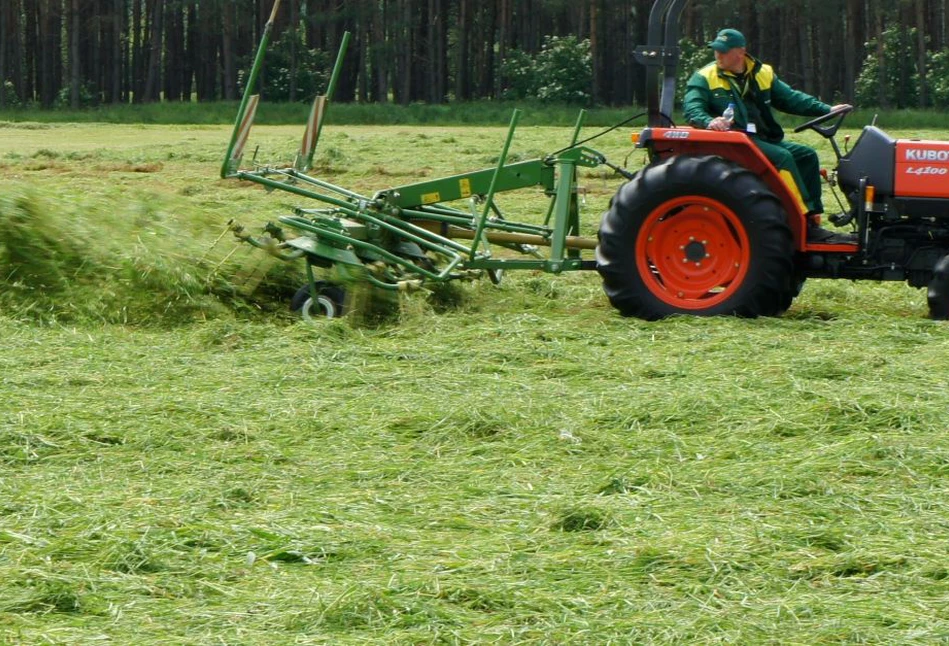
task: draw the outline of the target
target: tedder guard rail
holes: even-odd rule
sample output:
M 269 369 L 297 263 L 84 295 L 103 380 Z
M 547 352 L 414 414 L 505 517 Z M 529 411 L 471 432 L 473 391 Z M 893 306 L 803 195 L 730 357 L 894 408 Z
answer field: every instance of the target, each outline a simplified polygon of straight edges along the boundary
M 257 164 L 255 153 L 252 170 L 241 168 L 243 153 L 259 102 L 255 89 L 281 0 L 276 0 L 263 33 L 240 106 L 220 176 L 249 181 L 320 202 L 321 208 L 296 208 L 294 214 L 278 217 L 280 224 L 292 230 L 290 234 L 271 222 L 258 237 L 233 220 L 229 228 L 241 240 L 288 261 L 304 257 L 311 296 L 317 300 L 313 266 L 331 269 L 330 282 L 364 281 L 386 290 L 407 290 L 427 283 L 478 278 L 486 274 L 496 283 L 503 269 L 531 269 L 554 273 L 595 268 L 595 260 L 582 258 L 581 252 L 596 249 L 596 238 L 580 237 L 577 167 L 593 168 L 604 164 L 620 172 L 601 153 L 577 144 L 585 113 L 580 111 L 569 146 L 547 157 L 508 164 L 508 154 L 521 111 L 514 110 L 496 167 L 378 191 L 373 196 L 365 196 L 309 175 L 326 112 L 338 81 L 350 34 L 344 35 L 325 95 L 315 97 L 296 160 L 283 167 Z M 495 193 L 540 186 L 550 201 L 541 225 L 506 220 L 494 200 Z M 447 206 L 446 202 L 467 200 L 466 208 Z M 493 256 L 492 247 L 507 250 L 503 257 Z

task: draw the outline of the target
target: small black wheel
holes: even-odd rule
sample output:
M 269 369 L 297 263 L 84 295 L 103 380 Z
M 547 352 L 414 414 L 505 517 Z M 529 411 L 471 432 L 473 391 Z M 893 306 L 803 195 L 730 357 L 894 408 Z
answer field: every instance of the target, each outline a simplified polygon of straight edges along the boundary
M 929 308 L 930 318 L 934 320 L 949 320 L 949 254 L 941 258 L 934 267 L 932 280 L 929 284 L 927 293 Z
M 719 157 L 676 155 L 645 168 L 619 189 L 602 221 L 596 254 L 597 266 L 609 301 L 623 315 L 653 320 L 676 314 L 757 316 L 777 316 L 789 307 L 798 283 L 794 278 L 792 234 L 780 201 L 753 172 Z
M 303 318 L 308 321 L 323 318 L 330 319 L 342 316 L 344 312 L 345 292 L 342 287 L 323 281 L 316 281 L 314 285 L 317 296 L 316 301 L 312 300 L 309 285 L 303 285 L 295 294 L 291 300 L 290 307 L 291 311 L 300 312 Z

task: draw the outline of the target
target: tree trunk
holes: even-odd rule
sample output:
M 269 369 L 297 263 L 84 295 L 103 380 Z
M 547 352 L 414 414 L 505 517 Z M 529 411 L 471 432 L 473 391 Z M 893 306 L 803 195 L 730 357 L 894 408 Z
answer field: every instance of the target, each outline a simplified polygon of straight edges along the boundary
M 897 103 L 896 108 L 903 108 L 908 107 L 904 99 L 907 95 L 908 77 L 908 67 L 907 62 L 903 57 L 904 52 L 909 53 L 906 49 L 906 45 L 909 39 L 908 29 L 902 15 L 900 15 L 899 26 L 899 37 L 900 57 L 898 61 Z M 904 13 L 901 10 L 900 14 Z
M 143 24 L 142 3 L 146 0 L 132 0 L 132 34 L 129 41 L 132 52 L 132 60 L 130 85 L 134 103 L 142 103 L 144 96 L 144 48 L 142 41 Z
M 401 0 L 401 15 L 397 20 L 397 32 L 399 36 L 397 46 L 400 50 L 397 55 L 398 64 L 398 77 L 395 84 L 399 87 L 399 104 L 408 105 L 412 99 L 412 63 L 415 47 L 414 37 L 415 33 L 412 8 L 415 3 L 411 0 Z
M 590 49 L 592 64 L 592 84 L 591 93 L 593 102 L 598 103 L 600 99 L 600 91 L 599 87 L 600 77 L 600 60 L 599 43 L 598 20 L 598 0 L 590 0 L 589 17 L 589 27 Z
M 18 17 L 19 9 L 14 7 L 12 1 L 0 6 L 0 108 L 5 108 L 7 104 L 7 94 L 6 81 L 15 75 L 9 73 L 7 67 L 9 58 L 10 43 L 19 31 Z
M 920 109 L 927 107 L 928 101 L 927 73 L 926 64 L 927 57 L 926 44 L 926 22 L 925 0 L 916 0 L 915 4 L 916 14 L 917 38 L 917 64 L 919 79 L 919 85 L 918 106 Z
M 160 100 L 160 95 L 162 64 L 164 0 L 150 0 L 149 15 L 147 27 L 148 55 L 148 61 L 144 95 L 144 102 L 152 102 Z
M 456 47 L 455 74 L 455 97 L 459 100 L 466 100 L 470 98 L 470 64 L 468 28 L 460 28 L 458 32 Z M 470 8 L 473 0 L 458 0 L 458 24 L 467 27 L 471 22 L 471 13 Z
M 290 76 L 289 87 L 289 101 L 292 103 L 297 101 L 297 83 L 299 62 L 298 59 L 299 54 L 297 45 L 298 41 L 297 34 L 299 19 L 298 2 L 291 2 L 289 8 L 289 26 L 283 37 L 290 39 L 290 51 L 289 72 Z M 225 35 L 225 53 L 230 47 Z M 225 68 L 227 65 L 227 57 L 225 54 Z
M 813 41 L 811 32 L 809 27 L 805 27 L 799 30 L 801 60 L 803 83 L 803 90 L 810 94 L 816 94 L 817 90 L 815 86 L 814 59 L 812 55 L 813 47 Z
M 39 81 L 41 106 L 48 108 L 53 105 L 62 86 L 62 58 L 60 54 L 62 43 L 62 8 L 61 4 L 52 0 L 40 0 L 39 31 L 38 45 L 40 49 L 40 70 Z
M 81 36 L 80 19 L 80 0 L 70 0 L 69 27 L 69 49 L 71 59 L 69 63 L 70 77 L 70 106 L 73 110 L 80 108 L 80 89 L 81 85 L 80 64 L 80 40 Z
M 886 90 L 886 80 L 887 68 L 884 44 L 882 9 L 878 7 L 876 15 L 876 52 L 879 76 L 878 81 L 878 105 L 884 109 L 889 107 Z
M 238 90 L 236 41 L 236 14 L 237 6 L 233 4 L 226 4 L 221 8 L 222 40 L 222 57 L 224 84 L 222 88 L 223 98 L 229 101 L 237 100 L 239 94 Z
M 835 61 L 840 60 L 831 54 L 830 36 L 828 26 L 824 24 L 816 25 L 818 45 L 817 50 L 818 54 L 817 59 L 819 66 L 817 73 L 817 90 L 816 95 L 828 103 L 834 103 L 834 92 L 837 86 L 835 82 L 835 77 L 839 64 L 828 65 L 828 61 Z
M 374 97 L 377 102 L 384 103 L 388 102 L 389 86 L 389 74 L 388 55 L 386 39 L 386 21 L 385 2 L 381 7 L 377 3 L 372 15 L 372 43 L 373 59 L 372 64 L 376 77 L 376 88 Z
M 846 27 L 845 39 L 847 44 L 843 48 L 844 60 L 844 71 L 843 88 L 844 100 L 853 103 L 855 83 L 857 75 L 857 62 L 862 51 L 863 37 L 861 30 L 862 23 L 860 14 L 861 0 L 847 0 Z
M 360 73 L 357 80 L 359 101 L 365 103 L 370 101 L 370 85 L 369 80 L 371 75 L 369 70 L 369 66 L 371 59 L 370 50 L 371 44 L 371 18 L 367 18 L 365 11 L 360 13 L 359 22 L 359 27 L 357 31 L 356 42 L 358 49 L 358 56 Z
M 427 74 L 426 84 L 428 88 L 427 100 L 431 103 L 438 103 L 437 84 L 437 25 L 439 18 L 438 4 L 437 0 L 427 0 L 427 15 L 425 41 L 427 64 L 426 68 Z

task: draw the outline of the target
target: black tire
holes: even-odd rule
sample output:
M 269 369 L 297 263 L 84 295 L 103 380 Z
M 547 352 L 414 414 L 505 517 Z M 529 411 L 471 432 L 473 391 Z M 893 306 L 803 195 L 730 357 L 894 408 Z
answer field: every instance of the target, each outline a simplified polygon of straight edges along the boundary
M 675 156 L 644 168 L 618 190 L 601 222 L 596 258 L 605 291 L 612 305 L 623 315 L 653 320 L 677 314 L 700 315 L 775 316 L 789 308 L 799 284 L 794 274 L 792 234 L 781 202 L 755 174 L 729 161 L 713 156 Z
M 928 286 L 927 294 L 928 300 L 930 318 L 934 320 L 949 320 L 949 255 L 942 257 L 935 266 L 933 272 L 933 277 Z
M 314 285 L 318 300 L 314 303 L 310 294 L 309 285 L 304 285 L 298 289 L 291 300 L 290 307 L 291 311 L 300 313 L 304 319 L 309 320 L 321 318 L 337 318 L 344 315 L 345 291 L 339 286 L 323 281 L 316 281 Z
M 793 300 L 799 296 L 806 282 L 806 276 L 798 270 L 795 270 L 790 277 L 789 290 L 781 304 L 779 314 L 788 310 L 793 302 Z

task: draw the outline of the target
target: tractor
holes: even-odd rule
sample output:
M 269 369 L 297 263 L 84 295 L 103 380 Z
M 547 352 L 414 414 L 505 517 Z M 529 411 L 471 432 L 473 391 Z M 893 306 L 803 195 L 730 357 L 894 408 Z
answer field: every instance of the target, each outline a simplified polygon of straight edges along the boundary
M 320 208 L 301 207 L 264 227 L 264 235 L 252 234 L 236 221 L 228 225 L 238 239 L 288 261 L 305 260 L 307 280 L 290 303 L 307 318 L 338 316 L 350 308 L 349 289 L 358 283 L 376 290 L 407 291 L 450 281 L 487 277 L 497 283 L 505 270 L 522 269 L 551 272 L 598 270 L 609 302 L 623 315 L 653 320 L 673 315 L 777 316 L 787 310 L 808 278 L 903 280 L 916 287 L 928 286 L 930 313 L 935 320 L 949 317 L 949 142 L 892 139 L 873 124 L 865 128 L 851 149 L 841 152 L 835 137 L 850 107 L 800 124 L 794 132 L 812 129 L 829 140 L 838 162 L 826 180 L 843 193 L 850 207 L 830 217 L 831 223 L 852 228 L 852 237 L 808 242 L 809 213 L 772 164 L 744 132 L 718 132 L 676 126 L 671 119 L 678 61 L 677 22 L 687 0 L 656 0 L 649 17 L 647 43 L 634 53 L 647 70 L 647 126 L 633 138 L 648 157 L 648 164 L 635 174 L 612 163 L 578 139 L 585 115 L 582 111 L 567 146 L 541 158 L 508 163 L 508 154 L 520 113 L 515 109 L 496 167 L 379 190 L 364 196 L 313 176 L 310 170 L 326 111 L 336 85 L 349 36 L 345 34 L 325 95 L 315 98 L 297 157 L 289 165 L 243 164 L 243 152 L 260 98 L 253 91 L 281 0 L 275 0 L 249 77 L 220 176 L 248 181 L 322 203 Z M 577 169 L 606 166 L 625 178 L 602 218 L 597 237 L 581 237 Z M 528 223 L 506 219 L 494 199 L 497 192 L 539 187 L 550 201 L 545 215 Z
M 788 308 L 808 277 L 906 281 L 913 287 L 927 287 L 931 317 L 939 320 L 949 317 L 949 142 L 893 139 L 874 125 L 866 126 L 851 149 L 841 152 L 835 137 L 850 107 L 802 123 L 793 132 L 813 130 L 829 140 L 837 159 L 837 168 L 825 176 L 832 188 L 839 187 L 850 206 L 829 218 L 834 225 L 851 227 L 855 235 L 816 243 L 807 242 L 808 213 L 776 170 L 744 132 L 713 131 L 674 126 L 671 119 L 677 65 L 676 24 L 687 0 L 657 0 L 650 13 L 647 45 L 637 48 L 636 58 L 647 67 L 647 127 L 638 135 L 638 146 L 647 151 L 649 163 L 618 190 L 601 222 L 595 260 L 610 302 L 622 314 L 653 320 L 675 314 L 761 316 L 777 316 Z

